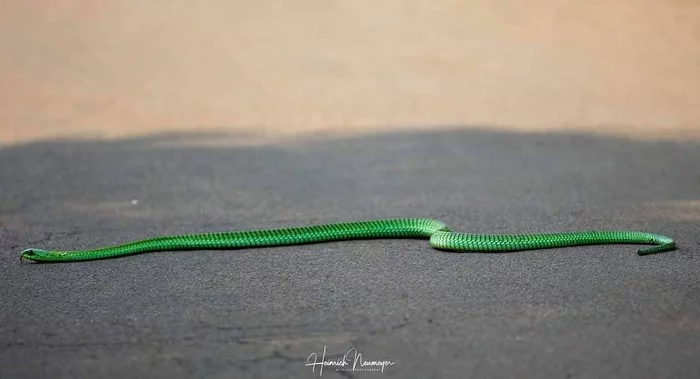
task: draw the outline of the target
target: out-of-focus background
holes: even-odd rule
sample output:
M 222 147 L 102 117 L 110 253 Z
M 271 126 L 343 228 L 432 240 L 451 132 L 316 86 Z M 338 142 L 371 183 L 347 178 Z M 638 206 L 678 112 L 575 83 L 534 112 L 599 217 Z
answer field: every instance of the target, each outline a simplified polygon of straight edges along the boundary
M 424 1 L 402 0 L 368 1 L 159 1 L 135 2 L 82 0 L 2 1 L 0 7 L 0 144 L 58 137 L 116 138 L 170 131 L 211 130 L 237 132 L 236 142 L 281 138 L 346 134 L 436 126 L 474 125 L 523 130 L 581 130 L 645 138 L 695 138 L 700 136 L 700 68 L 700 3 L 692 0 L 636 0 L 571 2 L 554 0 L 514 1 Z

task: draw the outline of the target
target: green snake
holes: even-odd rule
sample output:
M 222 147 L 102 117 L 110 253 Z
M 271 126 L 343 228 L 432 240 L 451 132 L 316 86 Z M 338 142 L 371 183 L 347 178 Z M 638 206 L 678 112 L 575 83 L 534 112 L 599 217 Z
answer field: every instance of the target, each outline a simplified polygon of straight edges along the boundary
M 343 240 L 366 239 L 408 238 L 429 239 L 431 247 L 439 250 L 461 252 L 503 252 L 598 244 L 649 244 L 654 246 L 638 250 L 639 255 L 653 254 L 676 249 L 676 245 L 673 239 L 666 236 L 636 231 L 603 230 L 532 234 L 472 234 L 451 232 L 445 223 L 438 220 L 426 218 L 401 218 L 337 223 L 298 227 L 261 230 L 230 231 L 164 236 L 113 246 L 86 250 L 55 251 L 30 248 L 21 252 L 20 258 L 41 262 L 62 262 L 83 261 L 119 257 L 142 253 L 161 251 L 190 250 L 235 249 L 318 243 Z

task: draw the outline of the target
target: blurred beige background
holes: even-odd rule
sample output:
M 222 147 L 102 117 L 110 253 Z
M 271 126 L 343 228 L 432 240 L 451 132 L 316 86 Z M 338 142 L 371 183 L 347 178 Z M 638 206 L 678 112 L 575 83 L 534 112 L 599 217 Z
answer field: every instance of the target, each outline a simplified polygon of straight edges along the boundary
M 120 138 L 172 131 L 217 130 L 245 134 L 245 140 L 257 141 L 281 138 L 320 137 L 411 128 L 452 127 L 482 127 L 524 130 L 577 130 L 645 138 L 687 139 L 700 137 L 700 1 L 690 0 L 657 1 L 645 0 L 592 1 L 534 0 L 529 2 L 501 0 L 447 1 L 384 0 L 214 1 L 105 1 L 91 0 L 17 1 L 1 0 L 0 13 L 0 146 L 48 138 Z

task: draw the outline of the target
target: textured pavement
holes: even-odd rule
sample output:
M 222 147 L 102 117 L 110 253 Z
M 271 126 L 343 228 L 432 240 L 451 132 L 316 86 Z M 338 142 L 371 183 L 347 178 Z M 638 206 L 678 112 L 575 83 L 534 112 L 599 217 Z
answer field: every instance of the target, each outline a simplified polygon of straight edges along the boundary
M 179 146 L 177 141 L 197 139 L 190 135 L 164 135 L 113 142 L 42 142 L 0 149 L 3 190 L 1 199 L 2 305 L 0 320 L 2 377 L 149 377 L 264 378 L 315 377 L 304 363 L 311 353 L 341 355 L 354 346 L 367 358 L 395 361 L 384 373 L 354 372 L 344 377 L 528 377 L 553 378 L 604 377 L 696 377 L 700 372 L 700 321 L 698 237 L 700 170 L 700 147 L 697 143 L 645 142 L 567 134 L 520 134 L 475 130 L 444 130 L 424 133 L 386 134 L 372 137 L 258 147 Z M 167 252 L 75 264 L 19 264 L 17 256 L 22 247 L 85 248 L 163 234 L 272 227 L 371 218 L 426 216 L 442 219 L 457 230 L 500 233 L 601 228 L 641 229 L 676 237 L 680 250 L 640 258 L 634 245 L 597 246 L 503 254 L 455 254 L 435 252 L 422 240 L 376 240 L 223 252 Z M 322 377 L 343 377 L 327 367 Z
M 591 378 L 700 378 L 700 266 L 698 228 L 700 224 L 700 43 L 700 6 L 687 0 L 553 1 L 362 1 L 164 1 L 132 2 L 73 0 L 42 2 L 0 1 L 0 378 Z M 17 254 L 26 247 L 53 249 L 89 248 L 167 234 L 281 227 L 387 217 L 434 217 L 463 232 L 518 233 L 590 229 L 634 229 L 676 237 L 679 250 L 640 258 L 632 245 L 592 246 L 502 254 L 460 254 L 436 252 L 423 240 L 374 240 L 235 251 L 166 252 L 74 264 L 21 264 Z M 344 371 L 305 365 L 326 348 L 326 359 L 358 351 L 365 361 L 392 361 L 382 372 Z

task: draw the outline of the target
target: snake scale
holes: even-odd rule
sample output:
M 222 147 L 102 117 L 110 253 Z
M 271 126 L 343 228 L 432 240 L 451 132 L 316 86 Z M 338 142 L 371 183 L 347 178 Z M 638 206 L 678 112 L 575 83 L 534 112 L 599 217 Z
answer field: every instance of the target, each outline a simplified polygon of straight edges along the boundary
M 432 247 L 439 250 L 461 252 L 502 252 L 598 244 L 646 244 L 654 246 L 637 250 L 639 255 L 653 254 L 676 249 L 674 240 L 666 236 L 637 231 L 601 230 L 532 234 L 472 234 L 452 232 L 445 223 L 438 220 L 426 218 L 399 218 L 338 223 L 275 229 L 232 231 L 164 236 L 132 242 L 114 246 L 83 250 L 57 251 L 30 248 L 21 252 L 21 258 L 39 262 L 62 262 L 83 261 L 119 257 L 142 253 L 161 251 L 192 250 L 235 249 L 318 243 L 343 240 L 366 239 L 406 238 L 428 239 Z

